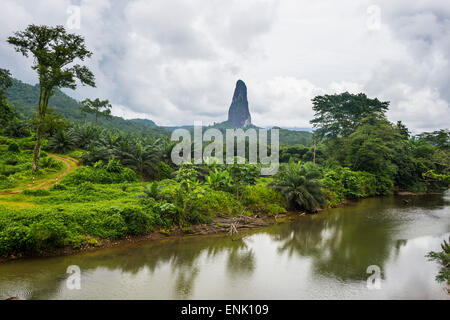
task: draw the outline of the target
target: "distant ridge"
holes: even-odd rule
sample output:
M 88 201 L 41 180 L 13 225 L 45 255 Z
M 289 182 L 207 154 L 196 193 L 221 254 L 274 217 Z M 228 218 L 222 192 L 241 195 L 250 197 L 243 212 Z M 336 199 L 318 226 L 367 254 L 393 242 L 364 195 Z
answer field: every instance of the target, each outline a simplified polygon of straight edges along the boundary
M 128 133 L 138 134 L 144 136 L 148 135 L 155 136 L 169 136 L 174 129 L 182 128 L 189 130 L 193 130 L 193 125 L 177 126 L 158 126 L 154 121 L 147 119 L 132 119 L 128 120 L 114 116 L 110 119 L 100 118 L 98 122 L 99 126 L 110 129 L 118 129 Z M 7 101 L 24 117 L 29 119 L 33 117 L 36 111 L 39 94 L 39 86 L 28 84 L 13 78 L 13 85 L 7 90 Z M 60 90 L 55 90 L 55 94 L 51 97 L 49 106 L 62 116 L 75 123 L 94 123 L 94 117 L 90 115 L 85 116 L 80 113 L 80 103 Z M 280 143 L 289 145 L 300 144 L 307 146 L 311 145 L 311 129 L 306 129 L 301 132 L 302 128 L 295 128 L 294 130 L 280 129 Z M 251 117 L 248 111 L 248 100 L 246 103 L 246 89 L 245 96 L 241 86 L 237 84 L 237 95 L 235 101 L 242 104 L 237 106 L 237 113 L 243 110 L 242 117 L 236 119 L 241 119 L 239 123 L 245 125 L 245 129 L 253 128 L 257 129 L 260 128 L 251 123 Z M 216 123 L 207 127 L 216 128 L 224 132 L 227 129 L 237 128 L 229 121 L 225 121 L 220 123 Z
M 26 118 L 32 118 L 36 112 L 38 98 L 39 96 L 39 85 L 31 85 L 23 82 L 17 79 L 13 79 L 13 85 L 8 89 L 6 94 L 8 102 L 20 113 Z M 152 120 L 144 119 L 135 119 L 127 120 L 113 115 L 110 119 L 100 118 L 98 124 L 103 127 L 110 129 L 119 129 L 125 132 L 136 133 L 142 135 L 163 135 L 167 136 L 171 133 L 169 130 L 159 127 Z M 84 116 L 80 111 L 80 103 L 60 90 L 55 90 L 54 95 L 50 98 L 49 107 L 55 110 L 55 112 L 76 123 L 94 123 L 94 117 L 91 115 Z

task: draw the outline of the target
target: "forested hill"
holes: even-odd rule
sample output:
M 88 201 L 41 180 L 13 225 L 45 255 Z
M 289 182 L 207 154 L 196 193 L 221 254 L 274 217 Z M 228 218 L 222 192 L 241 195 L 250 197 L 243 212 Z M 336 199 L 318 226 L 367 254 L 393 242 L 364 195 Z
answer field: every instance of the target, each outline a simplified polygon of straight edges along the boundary
M 169 136 L 174 129 L 181 128 L 186 128 L 192 130 L 192 126 L 170 127 L 161 127 L 156 125 L 153 121 L 146 119 L 138 119 L 126 120 L 120 117 L 113 116 L 110 118 L 99 117 L 98 124 L 102 127 L 110 129 L 118 129 L 125 132 L 141 135 L 162 135 Z M 36 112 L 39 95 L 39 85 L 34 86 L 13 78 L 13 85 L 7 90 L 7 101 L 21 114 L 26 118 L 32 118 Z M 63 116 L 68 120 L 72 122 L 79 123 L 94 122 L 94 115 L 85 115 L 80 112 L 80 103 L 63 92 L 57 89 L 54 94 L 50 99 L 49 106 L 58 114 Z M 311 132 L 290 130 L 280 128 L 280 144 L 293 145 L 301 144 L 307 146 L 311 146 Z M 227 121 L 210 126 L 212 127 L 224 130 L 233 127 Z M 256 128 L 256 126 L 250 126 Z
M 39 86 L 27 84 L 17 79 L 13 79 L 13 85 L 7 90 L 7 101 L 20 113 L 26 118 L 31 118 L 36 112 L 39 95 Z M 115 128 L 130 133 L 136 133 L 141 135 L 152 134 L 150 135 L 158 134 L 169 135 L 170 131 L 164 128 L 157 126 L 153 121 L 145 119 L 140 119 L 126 120 L 120 117 L 113 116 L 110 118 L 99 118 L 98 122 L 100 126 L 111 129 Z M 70 121 L 79 123 L 94 122 L 94 115 L 89 115 L 85 116 L 80 111 L 80 103 L 63 92 L 56 89 L 54 94 L 50 99 L 49 106 L 57 113 L 63 116 Z
M 312 132 L 306 131 L 300 131 L 284 129 L 279 127 L 272 127 L 279 130 L 279 138 L 280 144 L 285 145 L 295 145 L 312 146 Z M 221 123 L 217 123 L 209 127 L 218 129 L 224 133 L 226 129 L 230 129 L 234 127 L 227 121 Z M 260 129 L 260 128 L 252 124 L 246 128 L 251 128 Z M 268 135 L 268 139 L 270 139 L 270 132 Z

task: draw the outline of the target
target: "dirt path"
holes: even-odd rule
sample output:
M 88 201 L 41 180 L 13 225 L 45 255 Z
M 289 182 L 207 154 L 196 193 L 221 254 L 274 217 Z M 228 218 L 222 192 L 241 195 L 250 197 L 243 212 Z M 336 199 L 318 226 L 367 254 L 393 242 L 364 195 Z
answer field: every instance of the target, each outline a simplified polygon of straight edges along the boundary
M 51 157 L 64 163 L 67 167 L 65 171 L 61 173 L 56 177 L 45 179 L 37 184 L 31 184 L 25 185 L 25 188 L 17 190 L 6 192 L 0 192 L 0 195 L 16 194 L 20 193 L 25 190 L 47 189 L 51 187 L 62 180 L 62 178 L 74 170 L 78 167 L 78 162 L 74 159 L 70 157 L 53 154 L 47 154 Z

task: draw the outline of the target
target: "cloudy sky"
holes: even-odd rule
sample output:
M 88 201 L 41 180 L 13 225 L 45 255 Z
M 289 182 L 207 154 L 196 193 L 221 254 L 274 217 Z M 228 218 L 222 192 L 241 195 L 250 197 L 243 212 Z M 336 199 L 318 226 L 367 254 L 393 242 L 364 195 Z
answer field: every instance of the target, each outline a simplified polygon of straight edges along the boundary
M 87 63 L 96 76 L 97 89 L 81 87 L 68 93 L 77 99 L 92 98 L 108 98 L 113 105 L 113 114 L 128 118 L 148 118 L 160 125 L 187 125 L 199 120 L 206 124 L 226 120 L 236 80 L 241 79 L 247 83 L 249 104 L 253 123 L 260 126 L 310 127 L 309 121 L 313 116 L 311 100 L 315 95 L 348 92 L 365 92 L 371 97 L 392 101 L 388 116 L 391 121 L 403 120 L 414 132 L 450 127 L 450 6 L 447 0 L 346 1 L 252 0 L 247 1 L 221 0 L 77 0 L 0 0 L 1 13 L 0 26 L 0 67 L 9 69 L 15 77 L 29 83 L 36 83 L 36 76 L 30 68 L 31 62 L 20 56 L 4 40 L 15 31 L 22 30 L 30 23 L 76 27 L 70 31 L 84 35 L 88 48 L 95 53 Z M 72 6 L 80 6 L 79 30 Z

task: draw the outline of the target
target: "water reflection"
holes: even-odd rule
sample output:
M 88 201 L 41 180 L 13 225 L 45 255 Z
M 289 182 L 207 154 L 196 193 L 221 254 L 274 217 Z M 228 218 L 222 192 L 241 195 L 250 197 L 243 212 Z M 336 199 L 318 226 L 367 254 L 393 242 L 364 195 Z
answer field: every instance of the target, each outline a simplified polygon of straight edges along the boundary
M 119 271 L 119 277 L 137 277 L 143 273 L 154 274 L 160 270 L 169 267 L 170 271 L 170 276 L 174 281 L 172 293 L 172 298 L 189 298 L 201 267 L 200 261 L 213 261 L 219 256 L 224 256 L 226 261 L 226 269 L 230 277 L 248 277 L 255 268 L 254 253 L 247 246 L 243 239 L 233 239 L 226 237 L 202 237 L 200 238 L 189 238 L 144 245 L 131 245 L 126 248 L 111 249 L 75 256 L 17 261 L 0 266 L 0 297 L 17 296 L 28 299 L 50 299 L 66 291 L 65 282 L 68 276 L 65 272 L 68 265 L 78 265 L 83 273 L 83 279 L 110 272 L 111 281 L 115 281 L 114 273 Z M 150 285 L 149 289 L 158 290 Z
M 194 237 L 155 243 L 137 244 L 74 256 L 18 261 L 0 265 L 0 297 L 15 296 L 30 299 L 156 299 L 221 298 L 225 299 L 254 298 L 375 298 L 442 297 L 439 287 L 433 280 L 438 267 L 426 260 L 423 255 L 429 250 L 439 248 L 441 237 L 448 236 L 450 229 L 449 199 L 441 196 L 414 197 L 406 207 L 399 197 L 369 199 L 344 207 L 297 219 L 291 223 L 281 224 L 249 234 L 240 239 L 233 239 L 229 237 Z M 366 270 L 369 265 L 378 265 L 383 271 L 383 291 L 369 292 L 364 285 L 367 278 Z M 78 265 L 82 271 L 82 291 L 71 291 L 66 288 L 66 270 L 69 265 Z
M 449 226 L 449 219 L 448 198 L 437 196 L 429 196 L 423 197 L 413 196 L 414 206 L 404 206 L 401 198 L 371 198 L 348 206 L 326 211 L 321 214 L 307 217 L 288 226 L 284 225 L 270 231 L 274 240 L 281 243 L 278 250 L 291 256 L 295 254 L 312 258 L 314 272 L 320 274 L 334 277 L 340 280 L 367 280 L 366 268 L 371 265 L 378 265 L 383 271 L 386 262 L 392 254 L 398 255 L 401 247 L 406 245 L 407 239 L 398 239 L 405 231 L 426 235 L 431 220 L 442 218 L 443 222 L 439 227 L 432 223 L 433 234 L 442 234 L 450 231 Z M 395 250 L 391 250 L 393 242 Z

